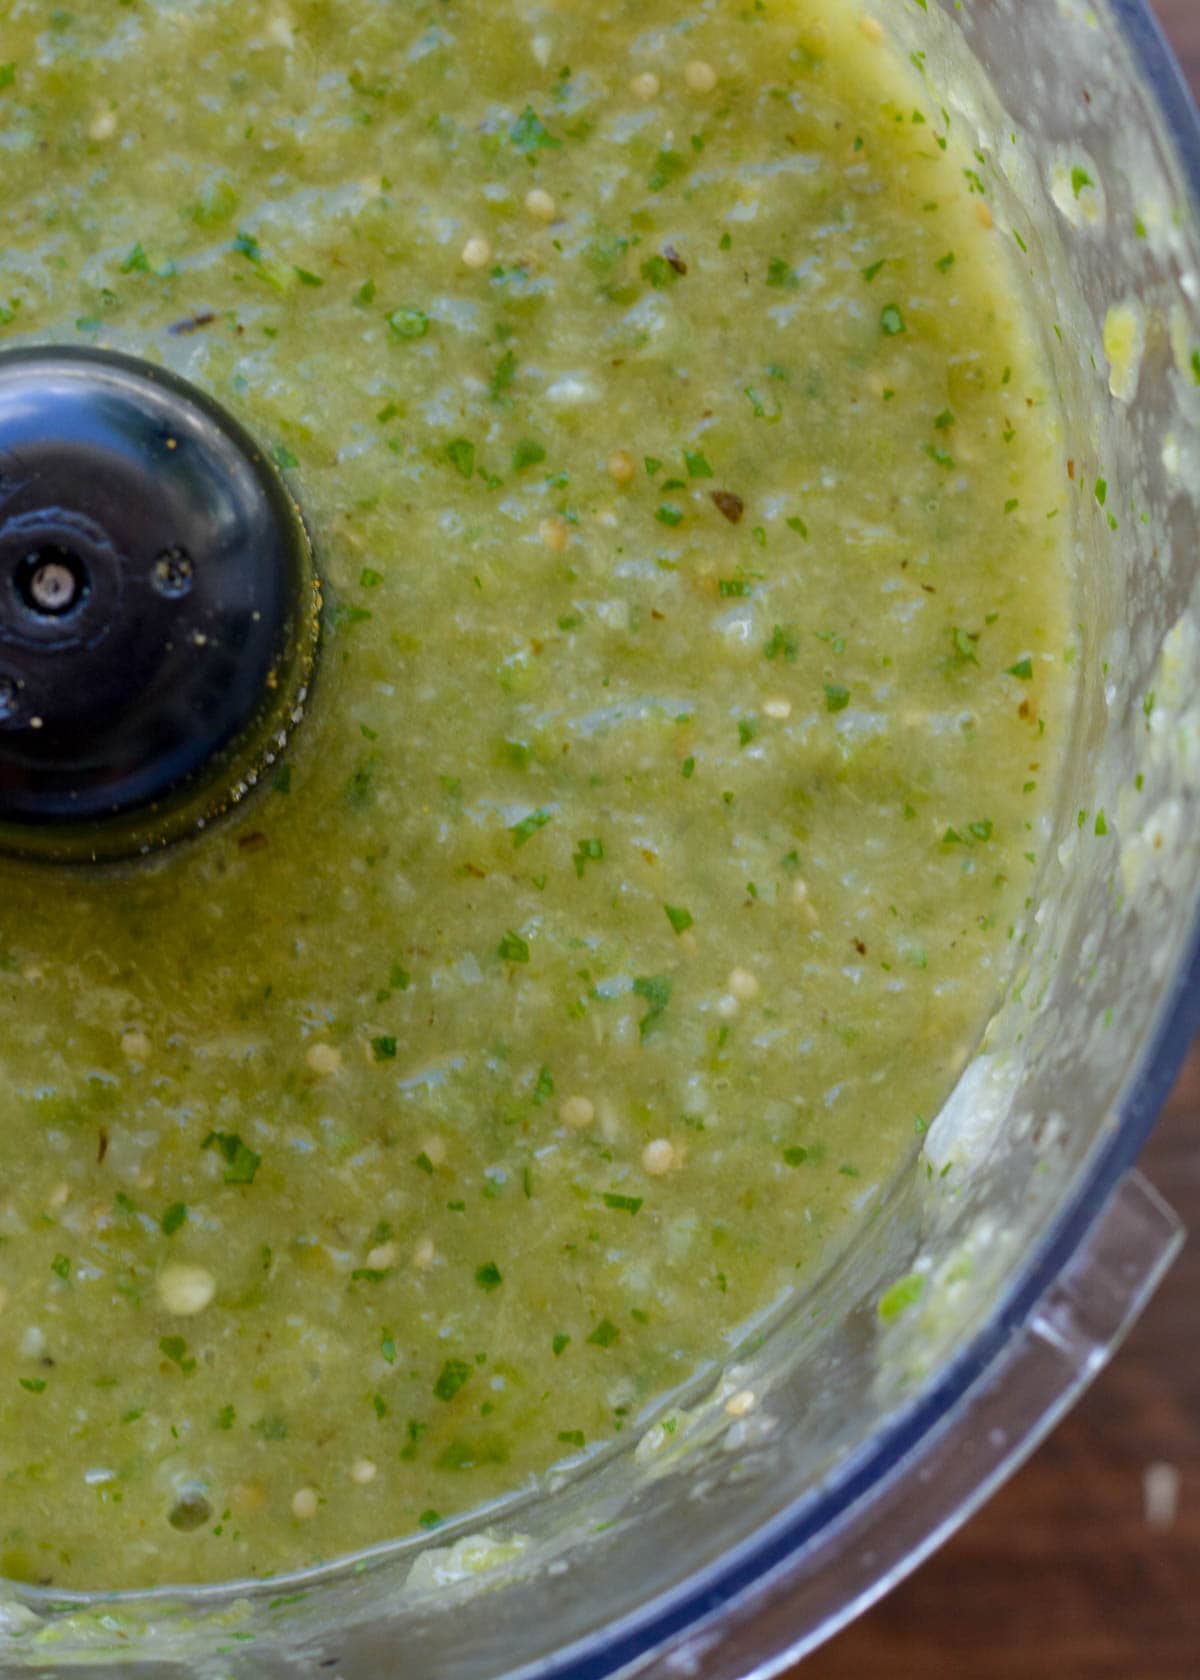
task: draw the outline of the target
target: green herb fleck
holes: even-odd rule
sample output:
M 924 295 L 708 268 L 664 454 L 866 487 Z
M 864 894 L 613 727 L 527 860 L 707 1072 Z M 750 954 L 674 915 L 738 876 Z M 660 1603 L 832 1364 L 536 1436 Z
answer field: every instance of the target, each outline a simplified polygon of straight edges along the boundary
M 645 976 L 635 978 L 633 988 L 635 994 L 645 1000 L 651 1006 L 639 1025 L 640 1037 L 644 1040 L 655 1030 L 671 999 L 673 988 L 673 981 L 667 976 Z
M 497 949 L 499 957 L 504 961 L 522 963 L 528 963 L 530 959 L 530 946 L 516 933 L 510 930 L 504 934 Z
M 225 1161 L 224 1181 L 228 1184 L 251 1184 L 261 1163 L 261 1157 L 247 1146 L 239 1135 L 213 1131 L 208 1134 L 201 1146 L 203 1150 L 216 1149 Z
M 178 1231 L 187 1220 L 188 1212 L 186 1205 L 180 1202 L 176 1202 L 165 1211 L 160 1222 L 162 1231 L 165 1236 L 170 1237 Z
M 510 827 L 509 831 L 513 838 L 514 849 L 519 849 L 540 830 L 552 820 L 552 813 L 539 809 Z
M 436 1398 L 445 1402 L 452 1400 L 466 1383 L 471 1373 L 470 1366 L 459 1359 L 446 1360 L 432 1390 Z
M 196 1358 L 189 1353 L 186 1341 L 182 1336 L 168 1336 L 160 1339 L 158 1346 L 163 1356 L 176 1365 L 184 1375 L 189 1375 L 196 1369 Z
M 795 625 L 783 625 L 775 624 L 770 638 L 764 645 L 764 654 L 769 661 L 781 657 L 789 662 L 795 662 L 799 651 L 799 631 Z
M 512 143 L 527 156 L 541 149 L 556 149 L 561 147 L 562 141 L 548 131 L 532 107 L 528 104 L 510 130 L 509 137 Z
M 474 473 L 476 453 L 474 444 L 470 440 L 463 438 L 456 438 L 446 445 L 446 457 L 464 479 L 471 479 Z
M 632 1197 L 612 1192 L 605 1192 L 602 1199 L 606 1207 L 634 1215 L 640 1210 L 644 1199 L 640 1197 Z
M 582 878 L 588 861 L 601 861 L 604 856 L 603 846 L 600 838 L 585 838 L 578 841 L 573 857 L 573 861 L 577 877 Z
M 491 1292 L 500 1286 L 503 1280 L 502 1275 L 497 1265 L 490 1261 L 477 1268 L 474 1275 L 476 1284 L 487 1292 Z
M 885 1323 L 890 1322 L 919 1301 L 925 1289 L 926 1279 L 921 1273 L 911 1273 L 892 1284 L 879 1299 L 877 1310 L 880 1319 Z
M 409 306 L 396 309 L 388 314 L 386 318 L 391 335 L 397 341 L 409 341 L 421 339 L 427 335 L 430 323 L 427 315 L 418 308 Z
M 693 926 L 694 919 L 691 914 L 686 908 L 664 905 L 664 911 L 676 935 L 681 935 Z

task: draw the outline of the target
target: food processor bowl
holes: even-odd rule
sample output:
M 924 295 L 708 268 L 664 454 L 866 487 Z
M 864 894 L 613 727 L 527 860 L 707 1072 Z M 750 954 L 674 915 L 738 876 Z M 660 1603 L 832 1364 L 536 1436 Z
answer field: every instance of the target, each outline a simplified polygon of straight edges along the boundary
M 634 1421 L 608 1450 L 564 1465 L 544 1483 L 438 1529 L 287 1580 L 135 1593 L 65 1595 L 12 1585 L 0 1597 L 0 1673 L 75 1672 L 140 1680 L 274 1680 L 327 1673 L 349 1680 L 598 1680 L 607 1676 L 694 1675 L 729 1680 L 773 1674 L 816 1645 L 918 1563 L 1023 1459 L 1110 1356 L 1182 1240 L 1177 1220 L 1132 1168 L 1200 1015 L 1200 125 L 1156 27 L 1140 0 L 869 0 L 864 12 L 892 36 L 925 85 L 924 105 L 975 154 L 967 180 L 1033 303 L 1062 420 L 1062 518 L 1072 524 L 1079 578 L 1078 699 L 1066 783 L 1052 825 L 1028 839 L 1041 868 L 997 1010 L 943 1112 L 914 1140 L 912 1162 L 820 1278 L 770 1309 L 689 1386 Z

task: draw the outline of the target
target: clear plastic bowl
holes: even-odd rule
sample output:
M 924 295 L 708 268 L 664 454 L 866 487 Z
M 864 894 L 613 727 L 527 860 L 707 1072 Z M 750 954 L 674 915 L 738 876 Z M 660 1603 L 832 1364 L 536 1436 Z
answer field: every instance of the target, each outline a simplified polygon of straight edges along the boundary
M 709 1680 L 771 1675 L 818 1643 L 913 1567 L 1019 1463 L 1111 1354 L 1181 1241 L 1178 1222 L 1131 1168 L 1200 1018 L 1200 148 L 1200 126 L 1156 26 L 1138 0 L 867 0 L 925 77 L 937 109 L 976 149 L 985 202 L 1035 301 L 1065 418 L 1063 516 L 1075 521 L 1081 582 L 1080 695 L 1069 780 L 1053 832 L 1035 837 L 1044 868 L 1003 1001 L 961 1083 L 867 1229 L 819 1282 L 698 1380 L 689 1423 L 671 1435 L 648 1414 L 608 1458 L 452 1526 L 295 1579 L 182 1591 L 61 1597 L 14 1587 L 0 1594 L 0 1669 L 169 1680 L 274 1680 L 327 1673 L 349 1680 L 597 1680 L 611 1676 L 703 1674 Z M 878 1307 L 889 1285 L 921 1277 L 920 1298 L 889 1319 Z

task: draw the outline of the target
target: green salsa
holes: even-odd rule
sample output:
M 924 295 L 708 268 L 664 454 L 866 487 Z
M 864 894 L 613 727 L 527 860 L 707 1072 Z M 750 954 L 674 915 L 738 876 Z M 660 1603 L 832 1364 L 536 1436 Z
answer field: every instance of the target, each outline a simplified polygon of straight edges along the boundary
M 218 1580 L 290 1570 L 440 1522 L 639 1429 L 653 1404 L 729 1353 L 746 1321 L 814 1275 L 906 1168 L 998 999 L 1036 879 L 1071 714 L 1068 527 L 1055 396 L 991 217 L 982 169 L 876 26 L 833 0 L 615 0 L 540 6 L 529 0 L 140 0 L 68 11 L 27 0 L 5 19 L 0 343 L 101 343 L 168 363 L 225 402 L 273 454 L 306 513 L 328 591 L 328 623 L 313 707 L 269 784 L 202 838 L 135 868 L 71 874 L 0 863 L 0 1575 L 67 1588 Z

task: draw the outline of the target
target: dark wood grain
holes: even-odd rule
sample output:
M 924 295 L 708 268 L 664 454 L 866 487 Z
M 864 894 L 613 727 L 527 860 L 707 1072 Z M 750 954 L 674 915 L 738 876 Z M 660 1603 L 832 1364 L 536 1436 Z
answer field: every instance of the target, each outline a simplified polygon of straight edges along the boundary
M 803 1665 L 800 1680 L 1200 1680 L 1200 1046 L 1193 1053 L 1141 1165 L 1196 1234 L 1111 1367 L 1018 1476 L 935 1557 L 875 1609 Z M 1195 90 L 1200 91 L 1200 0 L 1156 0 L 1155 6 Z M 1172 1465 L 1181 1477 L 1177 1516 L 1168 1529 L 1148 1526 L 1144 1493 L 1144 1472 L 1155 1462 Z

